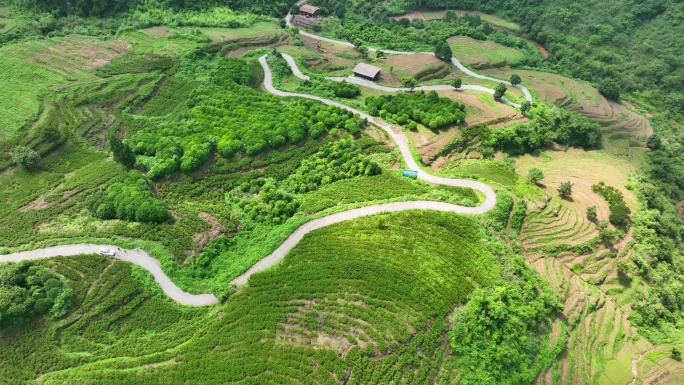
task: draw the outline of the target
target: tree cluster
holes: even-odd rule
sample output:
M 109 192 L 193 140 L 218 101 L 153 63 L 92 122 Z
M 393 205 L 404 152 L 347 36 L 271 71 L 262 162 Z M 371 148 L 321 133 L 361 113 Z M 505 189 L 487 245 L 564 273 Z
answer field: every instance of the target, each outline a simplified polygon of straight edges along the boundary
M 542 348 L 543 343 L 540 336 L 558 311 L 562 310 L 563 305 L 547 284 L 526 265 L 522 258 L 518 256 L 506 261 L 504 270 L 510 279 L 494 287 L 475 290 L 466 305 L 457 309 L 453 316 L 453 330 L 448 333 L 454 352 L 459 358 L 460 366 L 469 370 L 464 371 L 460 382 L 470 384 L 527 383 L 533 381 L 538 371 L 535 360 Z
M 434 49 L 435 56 L 442 60 L 446 61 L 450 61 L 453 55 L 452 51 L 449 45 L 446 41 L 440 41 L 442 42 L 438 42 L 435 46 L 435 51 Z
M 282 223 L 296 213 L 301 201 L 293 194 L 285 191 L 279 188 L 273 179 L 258 178 L 244 183 L 237 188 L 226 194 L 226 201 L 239 207 L 249 217 L 254 221 L 278 224 Z
M 315 154 L 301 162 L 301 166 L 285 180 L 284 184 L 287 190 L 298 193 L 304 193 L 316 190 L 320 187 L 340 180 L 352 178 L 358 176 L 370 176 L 380 174 L 381 170 L 378 164 L 372 161 L 362 154 L 359 147 L 352 139 L 343 139 L 328 144 Z
M 146 125 L 135 131 L 127 141 L 139 158 L 141 165 L 148 170 L 148 176 L 153 180 L 169 176 L 180 170 L 187 174 L 195 171 L 205 164 L 214 149 L 225 158 L 231 158 L 238 152 L 253 156 L 267 149 L 275 149 L 287 144 L 298 144 L 307 136 L 317 139 L 334 129 L 345 130 L 353 135 L 359 134 L 364 123 L 350 112 L 335 106 L 327 106 L 319 102 L 301 99 L 283 100 L 245 86 L 254 82 L 254 73 L 250 65 L 239 64 L 239 59 L 221 59 L 219 65 L 208 73 L 213 83 L 202 83 L 191 93 L 188 102 L 189 110 L 180 114 L 172 121 L 158 125 Z M 342 84 L 335 87 L 349 87 Z
M 631 210 L 626 206 L 623 195 L 619 190 L 614 187 L 606 185 L 604 182 L 600 182 L 592 186 L 592 191 L 600 195 L 609 204 L 610 210 L 609 222 L 616 226 L 620 226 L 626 224 L 629 220 L 629 215 L 631 214 Z
M 169 215 L 165 204 L 154 196 L 149 182 L 143 174 L 136 170 L 131 170 L 121 181 L 111 184 L 108 188 L 105 194 L 95 201 L 92 207 L 93 211 L 97 217 L 104 220 L 117 219 L 146 223 L 161 223 L 169 220 Z
M 414 93 L 403 93 L 394 95 L 370 96 L 365 99 L 365 104 L 370 114 L 415 129 L 415 124 L 419 123 L 431 129 L 438 129 L 451 124 L 459 124 L 465 120 L 465 106 L 446 97 L 439 97 L 435 91 L 426 92 L 421 91 Z
M 501 129 L 488 131 L 483 139 L 483 145 L 500 151 L 504 151 L 513 154 L 523 154 L 532 152 L 537 149 L 542 148 L 553 142 L 573 147 L 592 148 L 598 148 L 601 144 L 602 133 L 600 125 L 576 113 L 553 107 L 552 108 L 541 105 L 530 108 L 529 112 L 530 121 L 506 127 Z
M 26 169 L 30 169 L 34 167 L 40 159 L 40 155 L 36 151 L 29 147 L 23 146 L 16 146 L 12 154 L 12 160 L 15 164 L 23 167 Z
M 73 291 L 65 280 L 54 273 L 47 268 L 28 261 L 18 263 L 6 263 L 0 264 L 0 330 L 5 328 L 16 327 L 36 317 L 49 314 L 53 317 L 60 317 L 66 314 L 73 300 Z

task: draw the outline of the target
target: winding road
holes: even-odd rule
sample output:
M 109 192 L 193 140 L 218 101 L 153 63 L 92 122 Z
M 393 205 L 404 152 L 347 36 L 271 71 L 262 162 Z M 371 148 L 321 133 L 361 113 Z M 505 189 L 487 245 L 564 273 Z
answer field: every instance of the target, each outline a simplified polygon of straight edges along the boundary
M 177 302 L 184 305 L 199 306 L 211 305 L 217 302 L 217 298 L 212 294 L 202 294 L 198 295 L 187 293 L 174 284 L 170 278 L 164 273 L 158 260 L 150 256 L 144 251 L 140 249 L 128 250 L 110 245 L 75 244 L 71 245 L 63 245 L 5 255 L 0 256 L 0 262 L 18 262 L 26 260 L 33 260 L 51 258 L 62 256 L 71 256 L 87 254 L 97 254 L 101 248 L 109 248 L 118 252 L 113 258 L 132 263 L 150 272 L 165 294 Z
M 527 101 L 532 102 L 533 98 L 528 89 L 521 84 L 513 85 L 508 81 L 479 74 L 466 67 L 457 59 L 452 57 L 450 62 L 464 73 L 475 78 L 492 81 L 505 84 L 519 89 L 524 95 Z M 355 47 L 352 43 L 328 38 L 304 31 L 300 29 L 299 34 L 313 39 L 354 48 Z M 404 55 L 425 54 L 434 55 L 434 52 L 416 52 L 385 50 L 380 50 L 386 54 L 395 55 Z M 357 84 L 385 91 L 392 92 L 400 91 L 405 89 L 386 87 L 387 89 L 380 88 L 377 84 L 370 82 L 361 83 L 353 82 Z M 486 92 L 494 94 L 494 90 L 482 86 L 468 85 L 463 85 L 460 89 L 468 89 Z M 415 89 L 433 90 L 454 89 L 453 87 L 447 86 L 447 88 L 434 88 L 416 87 Z M 292 16 L 289 11 L 285 18 L 286 25 L 295 28 L 290 21 Z M 502 97 L 502 102 L 519 108 L 520 104 L 515 104 Z M 370 52 L 377 52 L 379 49 L 372 47 L 368 47 Z M 295 3 L 299 6 L 305 3 L 307 0 L 302 0 Z M 349 81 L 350 78 L 327 78 L 331 80 L 342 79 Z M 292 62 L 288 61 L 291 67 L 297 67 L 293 59 Z M 366 83 L 376 84 L 377 88 Z M 304 76 L 297 68 L 297 73 Z M 468 87 L 481 87 L 479 88 L 466 88 Z M 301 78 L 295 73 L 297 77 Z
M 307 233 L 330 225 L 354 219 L 386 212 L 394 212 L 410 210 L 432 210 L 462 214 L 482 214 L 493 208 L 496 203 L 496 197 L 492 188 L 485 184 L 474 180 L 444 178 L 428 174 L 416 162 L 411 152 L 407 138 L 400 129 L 366 113 L 335 101 L 312 95 L 287 92 L 275 89 L 272 82 L 273 76 L 267 62 L 267 54 L 258 59 L 264 70 L 264 87 L 266 91 L 277 96 L 307 98 L 348 110 L 384 130 L 397 145 L 408 168 L 418 171 L 418 178 L 434 184 L 471 188 L 479 191 L 484 194 L 486 200 L 478 207 L 467 207 L 443 202 L 429 201 L 408 201 L 373 205 L 350 210 L 309 221 L 298 228 L 272 253 L 259 261 L 244 273 L 230 282 L 237 285 L 244 285 L 252 274 L 272 266 L 284 258 L 290 250 L 296 246 Z M 212 305 L 219 301 L 213 294 L 191 294 L 184 291 L 174 284 L 161 268 L 160 262 L 141 249 L 129 250 L 121 249 L 114 258 L 135 264 L 150 272 L 165 294 L 180 304 L 194 306 Z M 117 246 L 105 245 L 75 244 L 58 246 L 0 256 L 0 262 L 15 262 L 56 257 L 98 253 L 100 248 L 110 248 L 118 250 Z M 359 79 L 345 78 L 334 78 L 390 92 L 402 91 L 403 89 L 382 86 Z M 504 81 L 476 74 L 461 65 L 457 60 L 453 58 L 452 62 L 464 72 L 479 78 L 510 84 Z M 308 78 L 298 68 L 293 58 L 288 55 L 282 54 L 300 80 Z M 352 46 L 350 43 L 333 40 L 301 31 L 301 34 L 317 39 Z M 426 90 L 454 89 L 446 84 L 416 88 Z M 494 93 L 490 89 L 480 86 L 470 85 L 461 88 Z M 413 53 L 386 50 L 387 54 L 401 54 L 408 55 Z M 525 87 L 520 86 L 528 100 L 532 97 Z
M 340 82 L 344 81 L 365 87 L 387 92 L 403 92 L 421 90 L 425 91 L 456 90 L 453 86 L 444 84 L 425 86 L 419 86 L 412 89 L 384 86 L 371 81 L 356 77 L 352 75 L 348 77 L 327 77 L 324 79 Z M 306 75 L 302 73 L 293 57 L 285 53 L 281 53 L 283 58 L 291 68 L 293 75 L 301 80 L 310 80 L 310 76 Z M 489 93 L 493 95 L 495 90 L 479 85 L 467 85 L 463 84 L 458 90 L 471 90 Z M 502 96 L 501 101 L 516 108 L 520 108 L 520 104 L 512 102 L 506 98 Z

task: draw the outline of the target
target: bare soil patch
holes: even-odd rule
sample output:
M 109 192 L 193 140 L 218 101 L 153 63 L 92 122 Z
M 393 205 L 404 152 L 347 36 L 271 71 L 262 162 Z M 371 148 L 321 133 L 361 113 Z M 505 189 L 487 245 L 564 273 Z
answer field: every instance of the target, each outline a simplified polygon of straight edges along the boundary
M 173 32 L 173 30 L 167 27 L 161 26 L 156 26 L 158 27 L 153 27 L 141 30 L 145 33 L 151 36 L 156 37 L 165 37 L 171 35 Z
M 51 206 L 54 202 L 49 202 L 45 201 L 45 194 L 43 194 L 38 197 L 24 206 L 18 209 L 20 210 L 18 211 L 25 212 L 29 210 L 39 210 L 47 208 Z
M 404 18 L 408 19 L 412 21 L 415 19 L 418 19 L 427 20 L 421 12 L 415 11 L 402 15 L 393 17 L 394 20 L 399 20 Z
M 198 216 L 209 224 L 210 228 L 195 235 L 193 239 L 193 242 L 196 250 L 201 250 L 212 239 L 226 232 L 226 227 L 222 225 L 218 219 L 209 214 L 204 212 L 199 212 Z
M 79 36 L 54 44 L 45 45 L 41 51 L 37 53 L 29 60 L 45 67 L 53 69 L 66 74 L 78 76 L 79 75 L 83 76 L 85 72 L 107 65 L 112 59 L 124 55 L 131 49 L 131 45 L 126 41 L 122 39 L 104 42 L 93 38 L 83 37 Z

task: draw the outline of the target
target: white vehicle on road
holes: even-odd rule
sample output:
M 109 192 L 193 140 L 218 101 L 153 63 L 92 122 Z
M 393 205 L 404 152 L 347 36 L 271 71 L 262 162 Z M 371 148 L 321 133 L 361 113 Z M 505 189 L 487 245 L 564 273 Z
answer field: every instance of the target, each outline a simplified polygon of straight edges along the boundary
M 116 253 L 113 249 L 107 248 L 101 248 L 99 249 L 99 253 L 100 255 L 111 256 L 115 256 L 116 254 Z

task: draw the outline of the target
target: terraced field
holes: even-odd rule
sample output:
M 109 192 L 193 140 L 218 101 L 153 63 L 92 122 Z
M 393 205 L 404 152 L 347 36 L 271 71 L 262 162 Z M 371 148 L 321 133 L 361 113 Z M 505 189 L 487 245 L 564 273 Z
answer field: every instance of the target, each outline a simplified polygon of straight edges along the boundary
M 629 306 L 604 289 L 609 285 L 599 286 L 605 281 L 619 285 L 616 273 L 617 261 L 623 259 L 626 251 L 624 245 L 616 251 L 621 257 L 608 256 L 605 249 L 581 257 L 567 251 L 556 257 L 530 256 L 530 262 L 541 275 L 550 282 L 556 291 L 565 296 L 565 309 L 563 313 L 569 327 L 567 348 L 560 356 L 559 362 L 538 378 L 538 384 L 573 383 L 625 384 L 632 380 L 633 376 L 632 364 L 641 352 L 650 349 L 652 345 L 638 335 L 628 319 Z M 602 280 L 597 280 L 596 276 L 602 276 Z
M 31 62 L 46 68 L 66 75 L 69 80 L 73 80 L 94 77 L 94 70 L 107 64 L 114 58 L 122 56 L 131 50 L 131 46 L 126 40 L 122 39 L 103 41 L 91 37 L 76 36 L 72 37 L 56 39 L 45 42 L 21 45 L 13 50 L 20 52 Z
M 508 47 L 489 41 L 482 41 L 464 36 L 456 36 L 447 40 L 453 52 L 453 56 L 459 59 L 461 62 L 469 65 L 476 69 L 480 68 L 495 67 L 505 67 L 508 62 L 524 57 L 524 53 L 513 48 Z
M 652 134 L 652 128 L 646 117 L 632 111 L 625 106 L 608 100 L 599 94 L 597 90 L 586 84 L 559 75 L 535 71 L 499 69 L 488 69 L 481 72 L 506 79 L 514 72 L 520 75 L 524 84 L 528 85 L 535 90 L 539 99 L 547 103 L 560 105 L 584 115 L 591 119 L 599 122 L 604 129 L 605 149 L 614 155 L 631 156 L 634 149 L 645 146 L 646 138 Z
M 521 242 L 526 251 L 532 253 L 545 247 L 559 245 L 578 245 L 590 241 L 598 236 L 595 224 L 586 219 L 586 208 L 583 212 L 577 205 L 558 199 L 552 199 L 544 210 L 531 212 L 528 216 L 521 235 Z M 602 208 L 602 214 L 606 215 L 607 209 Z

